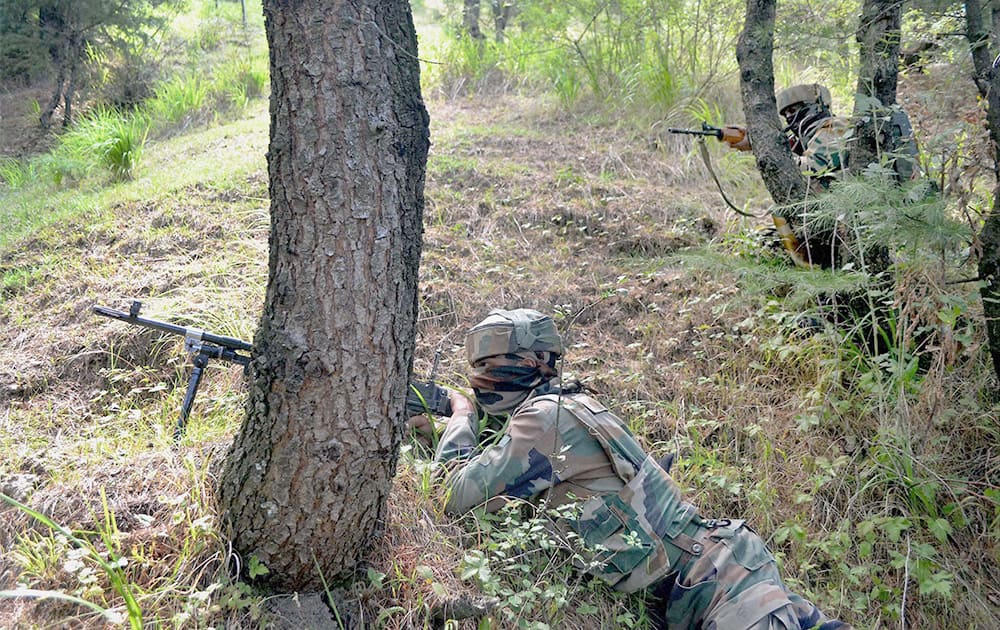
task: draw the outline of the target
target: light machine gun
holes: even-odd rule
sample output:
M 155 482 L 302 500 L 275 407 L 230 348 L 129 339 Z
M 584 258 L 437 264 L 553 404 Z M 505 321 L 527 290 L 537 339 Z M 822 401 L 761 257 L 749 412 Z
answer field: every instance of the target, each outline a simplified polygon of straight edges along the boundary
M 146 318 L 140 316 L 141 302 L 133 300 L 128 313 L 101 306 L 94 306 L 93 311 L 99 315 L 159 331 L 184 337 L 186 350 L 193 355 L 192 360 L 193 366 L 178 421 L 174 433 L 174 444 L 178 443 L 183 435 L 193 402 L 204 371 L 210 359 L 219 359 L 241 365 L 246 370 L 251 360 L 250 356 L 240 352 L 249 353 L 252 349 L 252 344 L 235 338 L 213 334 L 200 329 L 181 326 Z
M 252 344 L 235 338 L 213 334 L 202 330 L 140 317 L 141 302 L 133 300 L 128 313 L 101 306 L 94 306 L 93 310 L 98 315 L 163 332 L 184 337 L 186 350 L 191 353 L 193 366 L 177 424 L 173 436 L 175 445 L 182 438 L 201 379 L 210 359 L 219 359 L 240 365 L 246 370 L 252 358 L 247 354 L 253 350 Z M 446 417 L 452 414 L 451 405 L 447 390 L 433 382 L 433 376 L 429 382 L 410 381 L 406 399 L 406 408 L 408 416 L 427 413 Z

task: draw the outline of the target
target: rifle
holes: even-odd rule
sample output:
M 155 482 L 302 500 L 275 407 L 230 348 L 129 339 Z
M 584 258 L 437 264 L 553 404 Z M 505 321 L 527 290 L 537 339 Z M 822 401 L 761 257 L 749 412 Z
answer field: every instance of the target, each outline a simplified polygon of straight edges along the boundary
M 746 140 L 746 130 L 741 127 L 729 126 L 722 128 L 713 126 L 703 121 L 700 130 L 690 129 L 668 128 L 668 133 L 683 134 L 699 136 L 698 140 L 700 154 L 707 170 L 716 184 L 722 198 L 728 207 L 741 216 L 750 217 L 755 216 L 735 206 L 727 196 L 720 181 L 713 168 L 706 144 L 701 140 L 701 136 L 711 136 L 716 138 L 721 142 L 727 142 L 733 148 Z M 749 150 L 749 143 L 745 143 L 746 147 L 739 150 Z
M 185 349 L 193 355 L 192 361 L 193 366 L 180 414 L 173 436 L 176 445 L 183 435 L 193 402 L 205 368 L 210 359 L 219 359 L 241 365 L 246 370 L 250 363 L 251 357 L 240 352 L 252 352 L 252 344 L 232 337 L 217 335 L 195 328 L 190 328 L 156 320 L 140 317 L 141 302 L 133 300 L 128 313 L 100 306 L 92 307 L 96 314 L 166 333 L 183 336 L 185 340 Z
M 406 406 L 407 416 L 411 416 L 423 414 L 432 414 L 436 416 L 449 417 L 453 414 L 447 390 L 433 382 L 410 381 L 406 399 Z
M 415 381 L 410 381 L 406 399 L 407 417 L 424 414 L 446 417 L 452 416 L 452 409 L 447 390 L 435 383 L 435 377 L 439 363 L 441 352 L 440 347 L 435 353 L 434 360 L 431 371 L 430 378 L 427 382 Z
M 710 125 L 703 121 L 700 130 L 692 129 L 668 128 L 668 132 L 676 134 L 682 134 L 700 136 L 709 136 L 714 137 L 720 141 L 724 141 L 733 144 L 737 144 L 745 139 L 746 131 L 738 127 L 728 127 L 722 128 Z
M 100 306 L 92 307 L 96 314 L 159 331 L 184 337 L 186 350 L 193 354 L 193 367 L 177 424 L 174 433 L 174 444 L 178 443 L 183 435 L 203 373 L 210 359 L 219 359 L 243 366 L 244 370 L 248 368 L 251 358 L 239 352 L 252 352 L 252 344 L 232 337 L 217 335 L 195 328 L 190 328 L 146 318 L 140 316 L 141 302 L 133 300 L 128 313 Z M 411 381 L 406 398 L 406 409 L 409 416 L 429 413 L 439 416 L 449 416 L 453 413 L 447 390 L 433 382 L 433 374 L 429 382 Z M 438 364 L 435 358 L 435 371 Z

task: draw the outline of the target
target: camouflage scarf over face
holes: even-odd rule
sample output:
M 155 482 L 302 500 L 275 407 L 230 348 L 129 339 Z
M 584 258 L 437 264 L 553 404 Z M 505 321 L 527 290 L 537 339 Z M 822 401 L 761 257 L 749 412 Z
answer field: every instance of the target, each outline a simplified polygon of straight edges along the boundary
M 486 357 L 475 362 L 472 367 L 470 379 L 478 404 L 490 415 L 500 415 L 511 411 L 527 398 L 530 392 L 556 376 L 555 363 L 558 355 L 550 352 L 540 352 L 522 351 L 522 352 Z

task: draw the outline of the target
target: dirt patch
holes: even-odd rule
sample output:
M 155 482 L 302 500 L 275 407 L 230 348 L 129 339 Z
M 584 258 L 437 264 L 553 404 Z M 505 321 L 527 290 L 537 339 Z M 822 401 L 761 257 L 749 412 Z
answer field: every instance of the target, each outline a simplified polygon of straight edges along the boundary
M 45 152 L 53 145 L 54 136 L 42 130 L 39 122 L 40 106 L 50 97 L 50 91 L 43 86 L 33 86 L 35 87 L 0 89 L 0 156 L 20 158 Z

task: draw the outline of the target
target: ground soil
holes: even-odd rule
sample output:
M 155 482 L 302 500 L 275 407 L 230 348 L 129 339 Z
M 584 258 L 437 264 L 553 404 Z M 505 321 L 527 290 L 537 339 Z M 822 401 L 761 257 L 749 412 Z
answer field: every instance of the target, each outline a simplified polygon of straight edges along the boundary
M 0 88 L 0 157 L 22 158 L 44 152 L 51 145 L 52 135 L 40 129 L 38 103 L 44 103 L 49 96 L 46 86 L 39 85 L 34 87 Z

